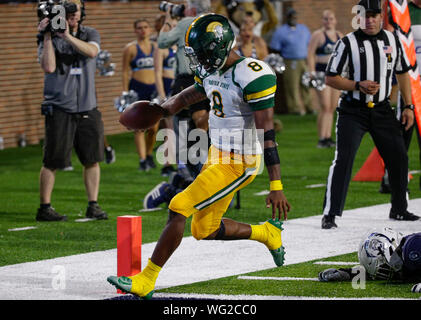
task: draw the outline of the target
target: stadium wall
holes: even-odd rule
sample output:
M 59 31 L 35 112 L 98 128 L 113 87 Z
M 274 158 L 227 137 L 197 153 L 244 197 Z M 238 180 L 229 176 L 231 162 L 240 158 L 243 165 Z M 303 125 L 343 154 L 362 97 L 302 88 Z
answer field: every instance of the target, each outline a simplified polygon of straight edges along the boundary
M 43 73 L 37 61 L 37 50 L 36 39 L 38 19 L 36 12 L 36 3 L 1 3 L 0 8 L 0 49 L 0 135 L 3 139 L 5 148 L 18 146 L 19 136 L 25 134 L 27 144 L 37 144 L 43 139 L 44 131 L 44 119 L 40 113 L 43 91 Z M 84 23 L 97 29 L 101 36 L 101 49 L 109 51 L 112 55 L 112 62 L 116 64 L 115 74 L 110 77 L 96 77 L 98 106 L 103 115 L 106 135 L 117 134 L 127 130 L 117 122 L 119 115 L 113 105 L 114 98 L 120 95 L 122 90 L 121 72 L 122 52 L 125 45 L 134 39 L 132 23 L 136 19 L 143 17 L 152 22 L 158 13 L 158 6 L 160 1 L 102 2 L 93 2 L 87 1 L 87 17 Z M 307 24 L 312 31 L 320 27 L 320 21 L 321 12 L 326 8 L 330 8 L 337 12 L 338 20 L 338 29 L 344 32 L 349 32 L 351 28 L 350 22 L 352 6 L 357 2 L 353 0 L 298 0 L 284 2 L 284 8 L 292 6 L 300 13 L 299 22 Z M 282 113 L 286 111 L 282 103 L 282 81 L 278 79 L 279 88 L 277 94 L 277 112 Z

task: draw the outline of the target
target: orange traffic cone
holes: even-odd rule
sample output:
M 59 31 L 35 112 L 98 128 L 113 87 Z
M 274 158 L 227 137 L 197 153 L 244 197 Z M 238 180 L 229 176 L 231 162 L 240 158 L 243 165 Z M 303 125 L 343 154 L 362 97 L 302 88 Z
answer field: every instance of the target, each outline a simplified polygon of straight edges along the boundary
M 363 165 L 357 173 L 353 179 L 353 181 L 381 181 L 384 175 L 385 171 L 385 166 L 384 162 L 379 153 L 376 146 L 372 151 Z

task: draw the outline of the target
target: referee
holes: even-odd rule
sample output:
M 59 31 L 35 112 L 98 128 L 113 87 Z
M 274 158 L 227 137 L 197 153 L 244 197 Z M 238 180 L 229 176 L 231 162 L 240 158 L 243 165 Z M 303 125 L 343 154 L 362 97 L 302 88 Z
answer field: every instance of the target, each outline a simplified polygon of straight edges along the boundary
M 326 71 L 326 84 L 332 87 L 343 91 L 337 110 L 337 141 L 335 157 L 329 170 L 323 208 L 322 229 L 329 229 L 337 227 L 334 216 L 341 216 L 344 208 L 346 196 L 351 176 L 354 159 L 364 134 L 369 132 L 384 161 L 389 174 L 391 189 L 391 207 L 389 218 L 397 220 L 418 220 L 419 217 L 407 211 L 407 202 L 406 193 L 408 181 L 408 157 L 402 134 L 402 126 L 406 131 L 414 124 L 414 107 L 411 103 L 411 86 L 408 72 L 411 68 L 407 57 L 397 36 L 389 31 L 382 29 L 383 17 L 380 0 L 363 0 L 358 3 L 365 9 L 360 17 L 361 28 L 354 32 L 347 35 L 338 42 L 328 64 Z M 396 116 L 389 103 L 392 86 L 392 77 L 395 72 L 405 105 L 400 122 L 396 120 Z

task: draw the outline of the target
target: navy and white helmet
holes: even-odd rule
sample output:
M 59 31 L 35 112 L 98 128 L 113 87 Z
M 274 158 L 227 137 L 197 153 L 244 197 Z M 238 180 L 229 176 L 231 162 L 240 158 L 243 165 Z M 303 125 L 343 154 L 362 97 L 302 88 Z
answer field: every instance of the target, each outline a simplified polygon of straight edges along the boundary
M 364 267 L 368 274 L 374 279 L 391 279 L 395 270 L 392 267 L 390 263 L 391 257 L 394 251 L 395 251 L 403 237 L 403 234 L 387 227 L 380 230 L 373 230 L 367 233 L 362 239 L 358 248 L 358 256 L 360 264 Z

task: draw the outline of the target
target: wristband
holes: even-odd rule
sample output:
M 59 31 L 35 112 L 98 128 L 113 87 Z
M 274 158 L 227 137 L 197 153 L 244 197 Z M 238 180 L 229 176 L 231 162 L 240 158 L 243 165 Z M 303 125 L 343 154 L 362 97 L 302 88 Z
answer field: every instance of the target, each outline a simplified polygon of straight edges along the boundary
M 280 164 L 280 161 L 277 149 L 277 147 L 270 147 L 264 149 L 264 161 L 266 166 L 268 167 L 274 165 Z
M 412 104 L 408 104 L 410 105 L 406 105 L 403 109 L 407 109 L 414 110 L 414 105 Z
M 270 181 L 270 191 L 278 191 L 283 190 L 283 185 L 281 181 L 282 180 L 272 180 L 274 181 Z
M 355 86 L 355 90 L 358 91 L 360 90 L 360 82 L 358 81 L 356 81 Z

